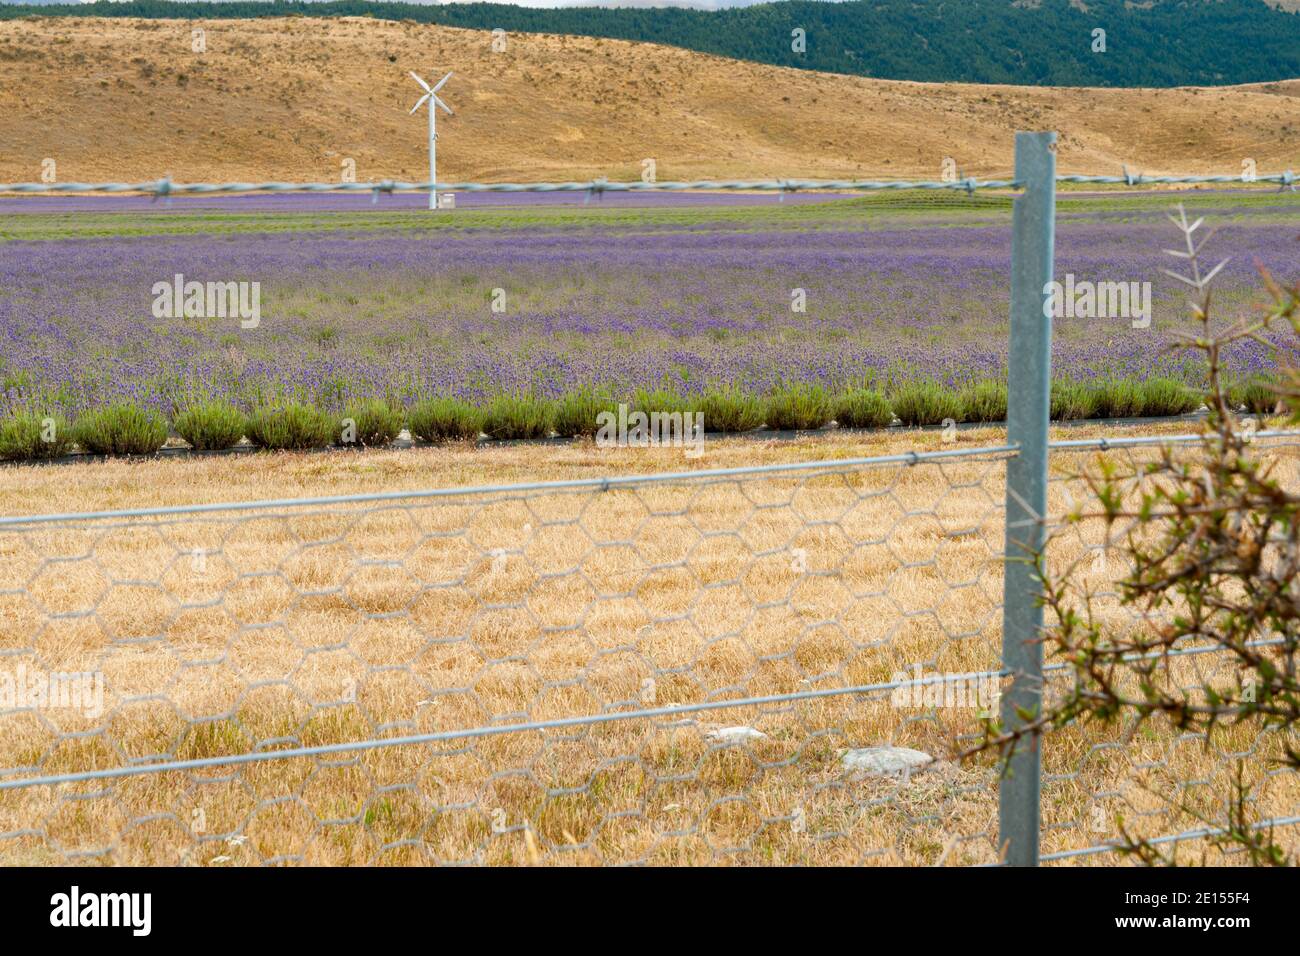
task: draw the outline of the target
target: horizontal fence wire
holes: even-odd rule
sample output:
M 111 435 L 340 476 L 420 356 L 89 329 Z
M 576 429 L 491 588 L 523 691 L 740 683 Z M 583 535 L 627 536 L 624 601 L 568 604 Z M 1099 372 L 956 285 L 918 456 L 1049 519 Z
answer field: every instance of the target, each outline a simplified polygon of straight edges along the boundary
M 1008 675 L 1005 670 L 942 675 L 856 686 L 656 708 L 608 712 L 542 721 L 485 727 L 475 727 L 421 735 L 365 740 L 161 763 L 136 764 L 115 768 L 0 781 L 0 790 L 63 784 L 91 780 L 106 780 L 148 774 L 229 766 L 258 762 L 354 752 L 389 747 L 396 747 L 533 731 L 583 727 L 619 721 L 681 716 L 725 709 L 810 701 L 849 694 L 859 695 L 944 685 L 961 686 L 983 680 L 998 680 Z M 10 771 L 0 770 L 0 777 Z
M 359 494 L 349 495 L 204 504 L 72 513 L 0 517 L 0 526 L 23 524 L 191 514 L 210 512 L 274 508 L 318 507 L 332 505 L 377 503 L 407 499 L 441 498 L 506 493 L 605 490 L 636 485 L 730 478 L 740 478 L 889 465 L 913 465 L 959 458 L 991 457 L 1016 453 L 1013 445 L 956 449 L 817 461 L 656 473 L 616 475 L 594 478 Z
M 102 711 L 0 708 L 0 861 L 203 862 L 233 855 L 239 862 L 506 862 L 570 854 L 601 862 L 935 862 L 987 863 L 996 860 L 995 770 L 952 763 L 949 733 L 972 734 L 998 694 L 1003 463 L 1014 449 L 998 447 L 785 465 L 423 492 L 5 519 L 0 538 L 0 670 L 104 675 Z M 161 808 L 148 800 L 160 790 L 184 796 Z
M 1013 180 L 980 180 L 972 178 L 944 181 L 790 179 L 780 180 L 706 180 L 687 182 L 612 181 L 601 179 L 584 182 L 491 183 L 461 182 L 446 183 L 386 181 L 366 183 L 339 182 L 175 183 L 165 178 L 157 181 L 137 183 L 24 183 L 0 184 L 0 193 L 135 193 L 150 194 L 157 198 L 171 195 L 264 192 L 324 192 L 389 193 L 413 192 L 568 193 L 709 191 L 765 191 L 782 193 L 815 190 L 838 191 L 919 190 L 967 190 L 1016 188 L 1019 184 Z
M 1145 660 L 1154 660 L 1169 657 L 1191 656 L 1224 652 L 1225 648 L 1215 645 L 1210 646 L 1180 647 L 1175 646 L 1155 652 L 1142 654 L 1136 653 L 1123 655 L 1121 659 L 1126 662 L 1133 662 Z M 1287 642 L 1285 638 L 1270 638 L 1245 642 L 1244 646 L 1250 649 L 1285 646 Z M 1044 673 L 1058 672 L 1072 669 L 1074 665 L 1067 662 L 1057 662 L 1043 666 Z
M 1150 176 L 1142 174 L 1133 175 L 1126 172 L 1120 176 L 1066 174 L 1055 177 L 1057 182 L 1080 184 L 1126 185 L 1169 184 L 1240 184 L 1277 183 L 1283 189 L 1295 190 L 1295 185 L 1300 179 L 1293 171 L 1287 170 L 1276 174 L 1258 175 L 1244 173 L 1238 174 L 1203 175 L 1172 175 Z
M 950 180 L 859 180 L 803 179 L 665 181 L 661 182 L 593 180 L 584 182 L 480 183 L 476 182 L 412 182 L 389 180 L 367 183 L 345 182 L 279 182 L 174 183 L 168 178 L 148 182 L 54 183 L 32 182 L 0 184 L 0 193 L 37 194 L 128 193 L 154 196 L 232 194 L 260 192 L 345 193 L 463 192 L 468 193 L 591 193 L 707 191 L 748 191 L 788 193 L 808 191 L 957 190 L 972 193 L 978 190 L 1019 188 L 1022 184 L 1013 179 L 980 179 L 969 177 Z M 1281 189 L 1295 190 L 1297 175 L 1289 170 L 1273 174 L 1174 175 L 1156 176 L 1126 174 L 1119 176 L 1085 175 L 1057 175 L 1056 180 L 1063 183 L 1113 185 L 1200 184 L 1278 184 Z
M 1093 450 L 1100 451 L 1119 449 L 1197 444 L 1213 440 L 1210 435 L 1194 433 L 1185 434 L 1108 437 L 1104 436 L 1082 439 L 1053 440 L 1048 443 L 1051 450 L 1060 452 Z M 1284 429 L 1268 429 L 1253 433 L 1252 440 L 1284 444 L 1300 441 L 1300 430 Z
M 543 721 L 487 727 L 476 727 L 422 735 L 344 742 L 335 744 L 248 753 L 177 762 L 134 764 L 124 767 L 0 781 L 0 790 L 78 782 L 88 780 L 104 780 L 162 772 L 199 769 L 308 756 L 316 756 L 530 731 L 575 727 L 626 720 L 681 716 L 709 711 L 811 700 L 848 694 L 861 695 L 896 690 L 948 685 L 959 686 L 982 680 L 1000 680 L 1010 675 L 1007 670 L 990 670 L 894 681 L 857 686 L 647 709 L 616 711 Z M 1222 653 L 1224 648 L 1216 647 L 1173 648 L 1145 655 L 1125 655 L 1125 661 L 1215 653 Z M 1246 642 L 1248 648 L 1284 646 L 1285 638 Z M 1043 667 L 1044 672 L 1068 670 L 1071 664 L 1056 663 Z M 0 768 L 0 779 L 13 770 Z
M 1202 840 L 1230 833 L 1225 827 L 1209 827 L 1185 831 L 1177 834 L 1170 834 L 1152 838 L 1147 841 L 1151 846 L 1160 846 L 1192 840 Z M 1116 852 L 1124 846 L 1119 843 L 1107 843 L 1077 849 L 1046 854 L 1040 857 L 1040 862 L 1051 862 L 1100 854 Z M 1273 828 L 1294 826 L 1300 823 L 1300 814 L 1254 822 L 1247 827 L 1248 831 L 1256 832 Z

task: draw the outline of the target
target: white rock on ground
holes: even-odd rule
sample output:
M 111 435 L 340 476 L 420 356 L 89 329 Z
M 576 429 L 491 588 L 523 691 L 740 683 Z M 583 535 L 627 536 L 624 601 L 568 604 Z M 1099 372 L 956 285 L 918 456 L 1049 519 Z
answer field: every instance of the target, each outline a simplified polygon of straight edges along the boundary
M 903 747 L 887 746 L 873 747 L 849 750 L 841 757 L 844 769 L 870 775 L 882 776 L 911 773 L 925 767 L 934 762 L 935 758 L 923 752 Z
M 767 735 L 762 732 L 747 726 L 733 726 L 711 731 L 706 735 L 707 739 L 727 743 L 764 739 Z

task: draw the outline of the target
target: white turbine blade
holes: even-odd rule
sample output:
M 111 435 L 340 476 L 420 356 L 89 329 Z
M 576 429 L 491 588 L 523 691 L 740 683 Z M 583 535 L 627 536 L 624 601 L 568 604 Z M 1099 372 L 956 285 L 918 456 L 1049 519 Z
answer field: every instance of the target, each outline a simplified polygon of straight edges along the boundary
M 427 93 L 419 99 L 408 115 L 413 114 L 421 108 L 432 95 Z
M 412 71 L 408 74 L 427 92 L 433 92 L 432 88 L 420 77 Z
M 431 92 L 435 93 L 442 88 L 449 79 L 454 75 L 450 71 L 446 76 L 433 87 Z
M 452 115 L 452 111 L 440 98 L 433 94 L 430 94 L 437 105 L 450 115 Z

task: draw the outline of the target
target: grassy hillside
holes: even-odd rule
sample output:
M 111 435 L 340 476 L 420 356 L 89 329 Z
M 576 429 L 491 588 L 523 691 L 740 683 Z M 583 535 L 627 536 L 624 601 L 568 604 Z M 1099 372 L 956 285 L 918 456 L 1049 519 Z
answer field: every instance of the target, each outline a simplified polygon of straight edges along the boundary
M 1300 77 L 1300 15 L 1258 0 L 1042 0 L 856 0 L 843 4 L 798 0 L 716 11 L 680 9 L 530 9 L 498 4 L 427 5 L 347 0 L 327 3 L 269 2 L 197 3 L 144 0 L 121 3 L 101 1 L 87 6 L 0 7 L 0 17 L 15 17 L 34 10 L 52 15 L 177 18 L 362 15 L 483 30 L 581 35 L 652 42 L 768 64 L 890 79 L 1062 86 L 1155 87 L 1238 84 Z M 1094 50 L 1094 30 L 1106 31 L 1106 52 Z M 796 50 L 791 31 L 804 30 L 804 49 Z
M 660 179 L 706 176 L 938 176 L 944 157 L 952 157 L 964 175 L 1009 173 L 1015 129 L 1059 129 L 1064 171 L 1117 172 L 1123 163 L 1139 171 L 1240 171 L 1243 158 L 1255 158 L 1261 171 L 1300 167 L 1300 81 L 1231 88 L 1163 90 L 1055 89 L 882 81 L 736 62 L 668 47 L 568 36 L 513 35 L 504 52 L 494 53 L 486 33 L 364 18 L 183 21 L 80 18 L 44 18 L 0 23 L 0 181 L 36 180 L 46 157 L 56 161 L 58 179 L 219 179 L 272 178 L 338 180 L 344 159 L 354 160 L 358 179 L 422 178 L 427 170 L 425 119 L 407 114 L 419 91 L 406 72 L 457 71 L 443 94 L 456 112 L 440 122 L 439 172 L 443 179 L 636 178 L 644 158 L 655 158 Z M 205 30 L 206 52 L 192 52 L 191 29 Z

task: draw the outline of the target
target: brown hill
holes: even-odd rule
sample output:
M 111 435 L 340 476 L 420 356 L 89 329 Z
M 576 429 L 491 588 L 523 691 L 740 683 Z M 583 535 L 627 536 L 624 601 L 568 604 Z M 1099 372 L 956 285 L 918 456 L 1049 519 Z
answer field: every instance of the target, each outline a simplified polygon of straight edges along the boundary
M 1265 172 L 1300 165 L 1300 80 L 1242 87 L 1159 90 L 1060 89 L 895 82 L 782 69 L 647 44 L 562 36 L 510 35 L 504 52 L 494 52 L 489 33 L 362 18 L 182 21 L 31 18 L 0 23 L 0 181 L 36 180 L 45 157 L 56 160 L 58 179 L 151 179 L 167 173 L 179 180 L 278 178 L 337 180 L 344 160 L 354 159 L 359 180 L 425 177 L 425 118 L 406 115 L 419 93 L 407 70 L 431 77 L 456 70 L 443 94 L 457 114 L 440 121 L 440 179 L 635 178 L 643 158 L 654 158 L 660 179 L 712 176 L 937 176 L 944 157 L 953 156 L 963 173 L 989 175 L 1010 172 L 1013 130 L 1053 128 L 1060 130 L 1062 170 L 1115 173 L 1123 163 L 1140 171 L 1238 172 L 1248 156 Z M 203 28 L 206 52 L 192 52 L 192 28 Z

